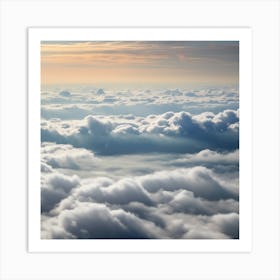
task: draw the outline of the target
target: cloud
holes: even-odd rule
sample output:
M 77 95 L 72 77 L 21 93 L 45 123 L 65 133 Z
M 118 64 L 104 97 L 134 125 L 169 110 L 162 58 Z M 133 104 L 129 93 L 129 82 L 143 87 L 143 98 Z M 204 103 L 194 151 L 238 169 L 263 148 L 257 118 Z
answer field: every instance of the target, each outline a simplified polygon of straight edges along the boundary
M 98 89 L 96 93 L 100 95 L 105 94 L 104 90 L 101 88 L 99 89 Z
M 188 191 L 186 190 L 182 190 L 174 196 L 174 198 L 170 201 L 168 205 L 172 208 L 172 211 L 192 214 L 199 215 L 213 215 L 217 213 L 231 213 L 233 212 L 238 213 L 239 209 L 239 204 L 236 200 L 232 199 L 223 200 L 215 201 L 210 201 L 194 196 L 193 192 Z
M 193 228 L 188 231 L 183 235 L 183 239 L 229 239 L 229 237 L 221 232 L 214 231 L 210 229 L 208 224 L 203 227 L 197 228 Z
M 70 97 L 71 95 L 72 94 L 68 91 L 64 90 L 65 91 L 62 91 L 58 94 L 61 96 L 66 97 Z
M 41 172 L 46 173 L 53 172 L 53 168 L 42 160 L 41 161 Z
M 178 169 L 171 171 L 162 171 L 154 173 L 153 174 L 140 177 L 139 179 L 143 187 L 148 191 L 154 193 L 162 189 L 164 190 L 171 191 L 182 189 L 190 191 L 197 197 L 204 198 L 208 200 L 230 199 L 231 198 L 236 199 L 237 195 L 235 192 L 231 191 L 224 181 L 220 180 L 218 175 L 213 173 L 212 171 L 204 167 L 197 166 L 197 167 L 186 169 Z
M 212 88 L 196 90 L 179 88 L 163 90 L 146 89 L 117 91 L 90 86 L 71 88 L 71 93 L 61 88 L 54 88 L 42 93 L 41 152 L 41 220 L 42 238 L 138 238 L 213 239 L 239 238 L 239 96 L 237 88 Z
M 119 179 L 114 179 L 106 177 L 90 178 L 81 179 L 76 176 L 67 176 L 55 171 L 43 173 L 41 193 L 42 201 L 42 238 L 157 238 L 238 238 L 239 228 L 239 218 L 238 185 L 237 192 L 232 192 L 222 176 L 204 167 L 193 167 L 193 168 L 156 172 L 148 175 Z
M 168 90 L 164 92 L 165 94 L 174 96 L 178 96 L 182 95 L 182 92 L 178 89 L 174 89 L 176 90 Z
M 238 239 L 239 237 L 239 215 L 235 213 L 230 213 L 228 214 L 217 214 L 212 217 L 211 216 L 211 221 L 214 225 L 218 227 L 220 231 L 234 239 Z
M 76 190 L 73 194 L 73 196 L 82 201 L 93 201 L 101 203 L 109 202 L 108 203 L 117 205 L 122 204 L 126 204 L 130 202 L 135 201 L 143 203 L 148 205 L 152 205 L 153 203 L 147 191 L 138 183 L 132 179 L 128 178 L 122 179 L 116 182 L 109 182 L 112 184 L 108 185 L 108 178 L 101 178 L 96 181 L 91 182 Z M 100 187 L 100 183 L 102 184 Z
M 178 159 L 174 160 L 173 163 L 174 164 L 178 166 L 188 164 L 186 163 L 201 164 L 205 164 L 207 165 L 212 163 L 213 164 L 218 165 L 216 164 L 221 164 L 225 165 L 228 164 L 232 164 L 239 165 L 239 150 L 236 150 L 232 152 L 226 153 L 221 153 L 207 149 L 206 149 L 194 154 L 187 154 Z
M 57 218 L 50 218 L 56 225 L 56 227 L 61 228 L 59 232 L 63 234 L 62 236 L 55 236 L 55 232 L 49 231 L 48 219 L 43 225 L 43 238 L 69 238 L 90 239 L 95 238 L 108 239 L 106 238 L 130 239 L 157 238 L 161 236 L 164 232 L 152 223 L 141 219 L 136 216 L 121 209 L 111 210 L 107 206 L 93 203 L 82 203 L 78 203 L 76 208 L 61 212 Z
M 92 166 L 92 163 L 97 163 L 97 160 L 92 152 L 88 150 L 80 148 L 78 149 L 70 145 L 66 145 L 62 144 L 58 145 L 52 143 L 48 143 L 44 142 L 41 146 L 41 157 L 44 162 L 42 167 L 44 172 L 47 172 L 47 168 L 46 164 L 51 167 L 56 168 L 65 168 L 78 170 L 79 169 L 87 169 L 88 165 Z
M 56 88 L 55 90 L 42 94 L 42 98 L 41 102 L 42 106 L 41 111 L 42 117 L 48 119 L 52 118 L 69 119 L 80 119 L 84 118 L 88 115 L 116 115 L 133 114 L 137 116 L 145 117 L 152 114 L 162 114 L 168 111 L 178 112 L 185 111 L 195 114 L 202 113 L 208 111 L 216 114 L 228 109 L 233 110 L 237 110 L 239 106 L 239 98 L 238 89 L 234 88 L 216 89 L 190 90 L 178 89 L 170 89 L 165 91 L 159 90 L 145 90 L 113 91 L 109 89 L 87 88 L 82 88 L 73 89 L 75 93 L 65 94 L 60 95 Z M 98 95 L 99 89 L 101 93 Z M 60 91 L 65 93 L 65 90 Z
M 59 203 L 62 199 L 67 197 L 73 188 L 79 186 L 80 182 L 79 178 L 76 176 L 67 176 L 60 173 L 52 173 L 46 175 L 42 177 L 41 196 L 41 212 L 47 212 L 53 209 L 57 203 Z
M 63 187 L 63 192 L 68 194 L 71 190 L 71 196 L 66 201 L 62 202 L 61 209 L 64 203 L 67 207 L 76 201 L 102 203 L 108 203 L 114 205 L 122 205 L 137 202 L 150 206 L 154 206 L 162 203 L 170 205 L 177 211 L 184 211 L 184 206 L 188 207 L 189 204 L 184 201 L 193 201 L 196 205 L 196 209 L 203 205 L 205 214 L 211 214 L 215 212 L 227 213 L 230 212 L 238 212 L 238 185 L 234 185 L 235 189 L 230 185 L 229 187 L 226 181 L 217 174 L 206 168 L 202 167 L 195 167 L 187 169 L 178 169 L 171 171 L 162 171 L 143 176 L 138 176 L 129 178 L 113 179 L 107 177 L 89 178 L 81 180 L 76 178 L 74 182 L 80 186 L 73 188 L 73 177 L 67 177 L 57 178 L 57 173 L 53 173 L 54 178 L 47 174 L 44 178 L 45 184 L 50 184 L 49 188 L 53 188 L 54 185 L 53 180 L 61 180 L 64 185 L 70 185 L 68 193 Z M 62 186 L 54 188 L 58 191 Z
M 60 144 L 70 144 L 76 147 L 89 149 L 99 154 L 130 154 L 135 153 L 158 152 L 182 153 L 191 152 L 197 152 L 204 149 L 222 149 L 231 150 L 238 149 L 239 143 L 239 132 L 238 128 L 239 112 L 232 110 L 227 110 L 218 114 L 208 113 L 193 116 L 189 113 L 183 112 L 176 113 L 168 112 L 161 115 L 150 115 L 145 118 L 120 119 L 105 117 L 87 116 L 78 127 L 69 134 L 65 134 L 63 127 L 58 125 L 54 129 L 47 126 L 42 126 L 41 133 L 42 141 L 53 142 Z

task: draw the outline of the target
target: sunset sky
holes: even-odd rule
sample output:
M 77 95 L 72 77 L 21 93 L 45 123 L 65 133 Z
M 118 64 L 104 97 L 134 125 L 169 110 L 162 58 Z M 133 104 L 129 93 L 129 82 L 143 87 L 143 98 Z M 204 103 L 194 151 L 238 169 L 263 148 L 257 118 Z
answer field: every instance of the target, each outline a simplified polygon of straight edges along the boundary
M 102 42 L 102 41 L 78 42 L 80 41 L 66 42 L 62 41 L 48 42 L 41 42 L 41 79 L 42 85 L 65 84 L 91 84 L 101 86 L 133 86 L 137 87 L 148 86 L 174 87 L 178 86 L 238 84 L 239 70 L 239 43 L 234 41 L 229 42 L 221 41 L 190 41 L 186 42 L 182 41 L 159 41 L 155 42 L 149 41 L 123 41 L 119 42 L 115 41 Z

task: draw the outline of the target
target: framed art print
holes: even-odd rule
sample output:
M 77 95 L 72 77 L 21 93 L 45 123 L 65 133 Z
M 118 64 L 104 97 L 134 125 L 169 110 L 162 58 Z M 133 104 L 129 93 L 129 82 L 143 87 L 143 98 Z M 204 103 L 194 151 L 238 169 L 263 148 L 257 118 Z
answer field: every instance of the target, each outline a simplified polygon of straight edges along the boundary
M 247 28 L 138 28 L 28 28 L 29 78 L 29 228 L 28 233 L 29 251 L 34 252 L 247 252 L 251 250 L 251 190 L 252 164 L 251 143 L 252 137 L 251 82 L 251 30 Z
M 131 280 L 135 279 L 180 280 L 184 279 L 203 280 L 279 280 L 280 246 L 280 191 L 279 187 L 280 97 L 279 93 L 280 7 L 279 0 L 226 0 L 104 1 L 73 0 L 65 1 L 0 0 L 0 166 L 0 280 L 19 280 Z

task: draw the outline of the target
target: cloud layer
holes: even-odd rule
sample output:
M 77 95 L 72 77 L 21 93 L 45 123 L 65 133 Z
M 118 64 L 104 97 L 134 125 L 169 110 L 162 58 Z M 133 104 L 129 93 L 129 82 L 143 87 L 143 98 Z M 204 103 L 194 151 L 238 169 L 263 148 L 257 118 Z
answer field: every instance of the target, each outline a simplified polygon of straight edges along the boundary
M 77 89 L 58 88 L 42 93 L 41 150 L 41 236 L 45 239 L 87 239 L 96 238 L 137 239 L 142 238 L 179 239 L 239 239 L 239 96 L 236 88 L 190 90 L 178 88 L 159 90 L 131 90 L 113 91 L 107 88 L 85 86 Z
M 83 120 L 75 123 L 71 122 L 43 121 L 41 132 L 42 141 L 53 142 L 61 144 L 70 144 L 76 147 L 88 149 L 97 153 L 109 155 L 114 154 L 125 154 L 154 152 L 175 153 L 197 152 L 203 149 L 218 149 L 231 150 L 238 149 L 239 137 L 239 111 L 230 110 L 226 110 L 217 114 L 209 113 L 203 113 L 195 116 L 185 112 L 167 112 L 161 115 L 150 115 L 144 118 L 131 116 L 125 116 L 121 118 L 113 117 L 104 117 L 88 116 Z
M 82 119 L 89 115 L 119 115 L 132 114 L 136 116 L 140 116 L 145 117 L 152 114 L 162 114 L 168 111 L 178 112 L 185 111 L 195 114 L 206 112 L 206 111 L 216 113 L 227 109 L 236 110 L 239 106 L 239 97 L 238 90 L 234 88 L 215 89 L 215 88 L 197 90 L 181 89 L 157 90 L 133 90 L 119 91 L 90 87 L 84 87 L 72 91 L 66 90 L 55 90 L 45 91 L 42 95 L 41 106 L 42 117 L 46 119 L 57 118 L 64 120 Z
M 181 168 L 171 171 L 161 171 L 147 175 L 114 180 L 108 177 L 89 178 L 83 179 L 73 176 L 66 176 L 56 171 L 42 173 L 42 238 L 174 238 L 238 238 L 239 222 L 238 182 L 234 185 L 227 183 L 222 174 L 216 173 L 205 167 L 198 166 L 191 168 Z

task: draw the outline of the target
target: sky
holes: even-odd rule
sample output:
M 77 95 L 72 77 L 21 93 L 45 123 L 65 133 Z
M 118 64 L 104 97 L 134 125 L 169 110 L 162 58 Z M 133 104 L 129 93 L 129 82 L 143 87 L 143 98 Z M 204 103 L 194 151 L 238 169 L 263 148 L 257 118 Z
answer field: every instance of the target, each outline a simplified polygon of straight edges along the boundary
M 41 132 L 41 239 L 239 239 L 239 76 L 238 42 L 42 42 Z
M 128 41 L 119 42 L 115 41 L 70 41 L 65 42 L 61 41 L 41 41 L 41 77 L 42 85 L 65 84 L 94 84 L 99 86 L 130 87 L 164 87 L 206 85 L 213 85 L 238 84 L 239 74 L 238 70 L 239 64 L 239 42 L 235 41 Z

